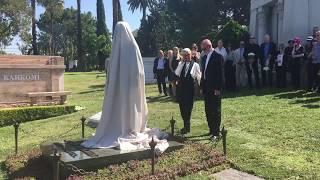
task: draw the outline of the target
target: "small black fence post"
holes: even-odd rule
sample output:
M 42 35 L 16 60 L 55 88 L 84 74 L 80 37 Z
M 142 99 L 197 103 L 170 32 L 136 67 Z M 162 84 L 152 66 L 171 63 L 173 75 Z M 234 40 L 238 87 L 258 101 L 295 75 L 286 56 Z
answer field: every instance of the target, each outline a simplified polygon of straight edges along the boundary
M 223 144 L 223 150 L 225 157 L 227 154 L 227 146 L 226 148 L 227 144 L 227 138 L 226 140 L 227 136 L 227 129 L 226 131 L 224 127 L 223 127 L 221 132 L 222 136 Z
M 171 129 L 171 135 L 174 136 L 174 132 L 175 126 L 176 121 L 173 119 L 173 116 L 171 120 L 170 119 Z
M 84 134 L 85 134 L 84 130 L 85 132 L 85 123 L 86 119 L 83 115 L 81 119 L 82 127 L 82 136 L 83 140 L 85 136 Z
M 15 131 L 15 154 L 19 153 L 18 152 L 18 135 L 19 123 L 17 122 L 15 122 L 14 126 L 13 124 Z
M 152 139 L 149 143 L 149 145 L 151 149 L 151 157 L 152 155 L 151 159 L 152 157 L 151 162 L 151 167 L 152 165 L 151 174 L 154 175 L 155 173 L 155 147 L 157 143 L 156 141 L 155 143 L 153 136 Z
M 59 180 L 60 178 L 60 166 L 59 168 L 60 164 L 59 162 L 60 160 L 60 156 L 61 156 L 57 151 L 57 149 L 54 149 L 54 151 L 52 155 L 52 161 L 53 165 L 52 163 L 53 171 L 53 180 Z

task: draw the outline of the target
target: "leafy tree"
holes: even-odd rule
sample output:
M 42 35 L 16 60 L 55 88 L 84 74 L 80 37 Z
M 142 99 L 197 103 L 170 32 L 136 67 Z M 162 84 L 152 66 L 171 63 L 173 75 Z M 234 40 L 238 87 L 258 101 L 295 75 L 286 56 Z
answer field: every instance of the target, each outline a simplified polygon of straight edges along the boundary
M 36 25 L 36 0 L 31 0 L 32 16 L 32 44 L 33 54 L 36 55 L 38 54 L 37 44 L 37 40 Z
M 225 20 L 230 19 L 232 19 L 242 25 L 249 25 L 250 15 L 250 0 L 220 0 L 220 11 L 223 17 L 225 17 Z
M 223 40 L 225 45 L 227 46 L 229 43 L 233 48 L 237 48 L 239 45 L 239 43 L 241 40 L 246 41 L 249 39 L 249 33 L 246 28 L 242 26 L 238 23 L 236 21 L 230 20 L 230 21 L 226 23 L 218 33 L 213 36 L 211 36 L 211 40 L 212 39 L 216 42 L 221 39 Z
M 54 48 L 55 50 L 55 45 L 53 40 L 55 35 L 54 33 L 55 23 L 57 20 L 61 15 L 63 11 L 63 5 L 64 1 L 62 0 L 37 0 L 39 5 L 43 6 L 45 9 L 45 14 L 48 14 L 49 19 L 47 20 L 50 22 L 49 26 L 50 30 L 49 45 L 49 54 L 55 54 Z
M 77 30 L 77 15 L 78 11 L 72 8 L 68 8 L 63 11 L 62 15 L 58 18 L 55 24 L 54 32 L 55 36 L 53 40 L 56 45 L 55 48 L 55 55 L 60 55 L 64 57 L 67 65 L 70 60 L 74 60 L 78 58 L 78 46 L 77 33 L 75 33 Z M 81 13 L 82 29 L 82 51 L 85 65 L 88 70 L 96 69 L 96 66 L 99 64 L 98 59 L 98 52 L 102 52 L 104 54 L 108 56 L 111 50 L 111 45 L 110 38 L 103 35 L 97 36 L 97 20 L 93 17 L 91 13 Z M 50 36 L 50 29 L 46 28 L 50 22 L 47 21 L 49 18 L 47 14 L 42 14 L 39 19 L 38 26 L 40 31 L 39 35 L 38 44 L 40 54 L 48 54 L 49 50 L 48 44 Z
M 153 6 L 156 2 L 156 0 L 128 0 L 127 4 L 129 5 L 129 9 L 133 12 L 138 9 L 140 9 L 143 13 L 143 15 L 142 20 L 146 20 L 147 16 L 146 14 L 147 8 L 149 8 L 153 7 Z
M 249 16 L 250 0 L 245 0 L 241 1 L 237 0 L 201 0 L 201 2 L 198 0 L 158 0 L 150 10 L 150 14 L 147 20 L 141 21 L 141 26 L 139 30 L 137 39 L 143 55 L 150 55 L 156 52 L 157 49 L 170 49 L 175 46 L 186 47 L 190 47 L 192 43 L 199 43 L 204 38 L 214 38 L 221 28 L 225 24 L 231 20 L 238 22 L 237 27 L 242 28 L 241 25 L 248 25 Z
M 107 44 L 111 44 L 111 41 L 109 36 L 109 32 L 106 25 L 105 21 L 105 12 L 104 5 L 102 0 L 97 0 L 97 36 L 101 39 L 105 39 L 104 43 L 102 44 L 101 44 L 100 51 L 98 51 L 99 69 L 101 70 L 105 69 L 105 60 L 106 58 L 109 54 L 109 52 L 104 50 L 103 48 L 101 49 L 101 47 L 106 47 L 104 46 Z M 105 37 L 100 37 L 100 36 L 104 36 Z
M 28 22 L 30 22 L 30 5 L 27 0 L 1 0 L 0 3 L 0 47 L 9 45 L 11 41 L 12 41 L 14 36 L 19 35 L 21 35 L 21 32 L 29 31 L 29 26 Z

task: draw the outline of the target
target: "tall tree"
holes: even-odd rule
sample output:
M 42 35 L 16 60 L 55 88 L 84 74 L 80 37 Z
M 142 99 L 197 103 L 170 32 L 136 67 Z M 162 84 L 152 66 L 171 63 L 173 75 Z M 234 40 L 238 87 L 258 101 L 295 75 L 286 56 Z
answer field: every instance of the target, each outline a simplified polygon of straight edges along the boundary
M 77 50 L 78 54 L 79 66 L 80 70 L 85 71 L 86 69 L 86 64 L 85 60 L 83 56 L 82 43 L 82 31 L 81 14 L 81 0 L 77 0 Z
M 36 0 L 31 0 L 32 16 L 32 45 L 33 53 L 34 55 L 38 55 L 37 40 L 36 25 L 36 17 L 35 19 L 36 13 Z
M 64 0 L 37 0 L 39 4 L 45 8 L 45 13 L 47 13 L 49 18 L 50 18 L 50 31 L 51 33 L 49 38 L 50 43 L 49 50 L 49 54 L 55 54 L 54 49 L 55 49 L 55 45 L 53 40 L 54 38 L 54 23 L 58 20 L 56 19 L 60 17 L 63 11 L 64 4 Z
M 29 14 L 31 13 L 30 8 L 30 4 L 28 1 L 24 0 L 0 0 L 0 47 L 8 46 L 16 35 L 20 35 L 22 31 L 26 30 L 27 33 L 30 29 L 30 23 L 29 25 L 31 15 Z
M 110 40 L 109 33 L 106 25 L 105 12 L 103 0 L 97 0 L 97 32 L 96 32 L 98 37 L 101 36 L 105 36 L 106 40 L 105 44 L 103 44 L 101 45 L 104 46 L 106 44 L 110 44 L 111 43 Z M 105 54 L 103 50 L 99 50 L 98 52 L 99 68 L 101 70 L 105 69 L 105 60 L 107 56 L 107 54 Z
M 250 0 L 240 0 L 242 1 L 236 0 L 220 0 L 219 3 L 219 10 L 221 14 L 225 21 L 230 21 L 228 20 L 232 19 L 238 22 L 239 24 L 244 25 L 249 25 L 250 13 Z
M 116 25 L 118 21 L 122 21 L 122 14 L 120 2 L 119 0 L 114 0 L 112 1 L 113 5 L 113 33 L 114 31 L 115 25 Z
M 121 6 L 120 0 L 118 0 L 118 21 L 123 21 L 122 11 Z
M 128 0 L 127 4 L 129 5 L 129 9 L 133 12 L 138 9 L 140 9 L 143 13 L 143 15 L 142 20 L 146 20 L 147 16 L 146 14 L 147 8 L 149 8 L 153 6 L 156 2 L 156 0 Z

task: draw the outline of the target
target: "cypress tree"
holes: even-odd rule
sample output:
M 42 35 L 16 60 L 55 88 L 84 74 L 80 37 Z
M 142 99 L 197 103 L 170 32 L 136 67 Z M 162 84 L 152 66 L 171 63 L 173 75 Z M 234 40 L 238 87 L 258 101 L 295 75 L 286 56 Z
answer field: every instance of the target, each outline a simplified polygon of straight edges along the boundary
M 104 46 L 111 43 L 110 41 L 109 34 L 106 24 L 105 16 L 105 12 L 103 0 L 97 0 L 97 30 L 96 32 L 97 36 L 101 36 L 102 35 L 106 37 L 106 42 L 102 45 Z M 104 70 L 105 68 L 105 60 L 107 56 L 105 53 L 100 50 L 98 52 L 99 70 Z M 103 47 L 99 48 L 102 49 Z

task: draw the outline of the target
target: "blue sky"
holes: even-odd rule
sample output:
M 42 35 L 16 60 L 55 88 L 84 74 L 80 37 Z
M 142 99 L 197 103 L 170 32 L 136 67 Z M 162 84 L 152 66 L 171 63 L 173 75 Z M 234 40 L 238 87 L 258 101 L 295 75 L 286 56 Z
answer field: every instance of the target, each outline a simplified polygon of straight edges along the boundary
M 124 21 L 127 21 L 130 25 L 132 30 L 139 28 L 140 24 L 140 20 L 142 16 L 142 13 L 138 10 L 133 13 L 132 12 L 128 10 L 127 0 L 120 0 L 123 16 Z M 82 12 L 88 12 L 90 11 L 95 17 L 96 15 L 96 0 L 81 0 L 81 6 Z M 106 21 L 108 29 L 111 31 L 112 27 L 112 0 L 103 0 L 104 2 L 105 9 L 106 15 Z M 9 46 L 5 49 L 7 53 L 9 53 L 20 54 L 20 50 L 19 52 L 18 47 L 16 44 L 19 42 L 19 38 L 15 38 L 12 42 L 10 46 Z M 76 9 L 77 5 L 77 0 L 64 0 L 65 6 L 65 8 L 72 7 Z M 44 12 L 44 9 L 41 7 L 37 7 L 37 16 L 38 18 L 40 14 Z

